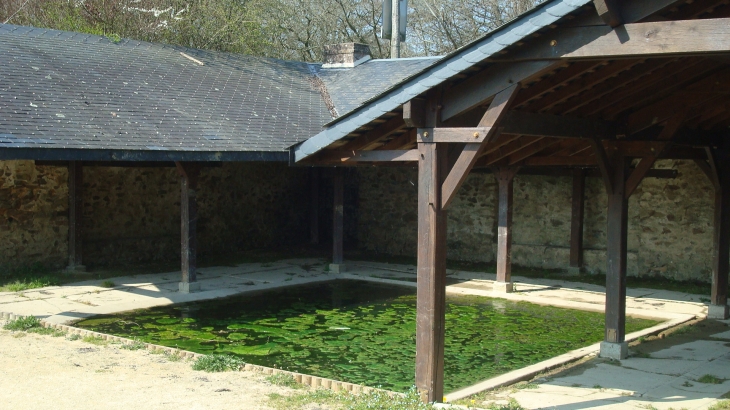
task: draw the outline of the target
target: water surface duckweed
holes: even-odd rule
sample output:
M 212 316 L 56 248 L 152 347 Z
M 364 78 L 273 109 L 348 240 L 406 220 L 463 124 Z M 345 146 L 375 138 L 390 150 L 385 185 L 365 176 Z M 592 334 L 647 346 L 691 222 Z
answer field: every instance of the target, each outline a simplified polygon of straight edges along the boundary
M 357 281 L 338 280 L 330 282 L 296 286 L 245 294 L 229 298 L 162 307 L 88 319 L 77 323 L 79 327 L 210 355 L 231 355 L 245 362 L 360 384 L 405 392 L 413 385 L 415 368 L 416 297 L 414 288 Z M 448 295 L 447 299 L 445 349 L 445 388 L 447 392 L 602 340 L 604 331 L 603 314 L 481 297 Z M 627 333 L 657 324 L 649 320 L 626 318 Z

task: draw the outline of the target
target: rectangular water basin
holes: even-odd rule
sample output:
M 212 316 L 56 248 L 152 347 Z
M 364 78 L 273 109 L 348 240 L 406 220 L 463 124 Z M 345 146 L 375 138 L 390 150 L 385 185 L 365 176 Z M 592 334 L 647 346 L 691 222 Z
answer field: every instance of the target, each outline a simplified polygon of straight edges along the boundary
M 413 287 L 354 280 L 336 280 L 247 293 L 231 297 L 93 317 L 76 323 L 77 327 L 206 354 L 235 354 L 249 363 L 397 391 L 405 391 L 414 384 L 416 296 Z M 604 314 L 484 297 L 447 295 L 445 351 L 445 391 L 451 391 L 601 341 L 604 334 Z M 656 321 L 626 317 L 626 333 L 656 325 Z

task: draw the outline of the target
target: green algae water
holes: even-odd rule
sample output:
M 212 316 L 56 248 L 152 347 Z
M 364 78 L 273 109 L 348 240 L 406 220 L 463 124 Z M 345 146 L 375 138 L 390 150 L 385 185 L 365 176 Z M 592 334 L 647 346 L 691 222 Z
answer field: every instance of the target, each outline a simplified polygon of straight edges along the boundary
M 350 280 L 336 281 L 274 289 L 227 298 L 169 306 L 96 317 L 78 322 L 77 327 L 206 354 L 235 354 L 250 363 L 403 392 L 414 384 L 416 300 L 414 288 Z M 481 297 L 448 295 L 447 300 L 445 350 L 445 390 L 452 391 L 602 340 L 604 329 L 603 314 Z M 626 333 L 652 326 L 659 322 L 626 317 Z

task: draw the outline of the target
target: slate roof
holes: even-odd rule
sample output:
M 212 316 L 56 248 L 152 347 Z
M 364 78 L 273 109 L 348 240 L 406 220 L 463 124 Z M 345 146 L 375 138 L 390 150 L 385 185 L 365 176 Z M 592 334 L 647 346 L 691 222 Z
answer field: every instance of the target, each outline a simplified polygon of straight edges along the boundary
M 385 59 L 371 60 L 353 69 L 323 69 L 317 64 L 317 75 L 322 79 L 333 102 L 339 116 L 345 115 L 359 107 L 370 99 L 410 76 L 421 71 L 439 60 L 442 57 L 423 57 L 419 58 Z
M 422 67 L 425 62 L 406 59 L 399 63 L 368 62 L 353 69 L 322 69 L 320 65 L 201 50 L 129 40 L 115 43 L 101 36 L 0 24 L 0 159 L 89 160 L 199 160 L 206 161 L 289 160 L 287 148 L 320 132 L 323 125 L 333 119 L 324 101 L 320 88 L 312 85 L 317 72 L 330 91 L 338 113 L 344 113 Z M 387 71 L 380 72 L 375 66 L 389 65 Z M 353 83 L 363 85 L 353 92 Z
M 467 45 L 444 57 L 419 73 L 411 76 L 374 97 L 369 102 L 339 117 L 318 134 L 302 143 L 292 147 L 294 160 L 299 161 L 321 150 L 355 130 L 367 124 L 456 75 L 462 73 L 504 49 L 526 38 L 541 29 L 545 28 L 593 1 L 591 0 L 548 0 L 510 22 Z

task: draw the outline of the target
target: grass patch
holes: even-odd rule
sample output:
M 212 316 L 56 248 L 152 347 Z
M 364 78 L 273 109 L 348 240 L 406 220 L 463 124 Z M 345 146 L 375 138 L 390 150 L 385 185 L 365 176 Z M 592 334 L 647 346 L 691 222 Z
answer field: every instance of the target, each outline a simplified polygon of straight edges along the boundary
M 36 327 L 27 330 L 28 333 L 34 333 L 42 335 L 48 335 L 54 337 L 60 337 L 65 335 L 66 333 L 60 330 L 54 328 L 40 327 Z
M 109 341 L 101 337 L 97 336 L 86 336 L 82 338 L 82 341 L 88 343 L 93 344 L 99 346 L 104 346 L 110 343 L 109 342 Z
M 19 331 L 26 331 L 33 328 L 41 328 L 42 325 L 39 319 L 33 316 L 28 316 L 24 317 L 21 317 L 10 321 L 3 326 L 4 330 Z
M 511 398 L 510 398 L 508 403 L 506 404 L 499 404 L 493 403 L 486 407 L 487 410 L 525 410 L 515 399 Z
M 116 286 L 114 282 L 110 280 L 104 280 L 100 285 L 101 287 L 106 288 L 113 288 Z
M 130 350 L 140 350 L 145 349 L 146 346 L 144 342 L 143 342 L 138 339 L 133 339 L 132 343 L 126 343 L 121 345 L 119 349 Z
M 183 357 L 180 355 L 175 353 L 169 352 L 168 352 L 163 353 L 163 354 L 166 360 L 170 362 L 178 362 L 182 361 Z
M 58 279 L 51 276 L 42 276 L 40 277 L 33 277 L 18 279 L 4 283 L 0 288 L 0 292 L 16 292 L 58 285 L 59 283 Z
M 342 410 L 430 410 L 435 408 L 431 405 L 422 403 L 416 389 L 412 388 L 404 395 L 397 395 L 392 397 L 385 392 L 379 391 L 355 395 L 342 391 L 338 392 L 322 389 L 312 390 L 302 393 L 286 396 L 278 394 L 270 394 L 268 404 L 278 410 L 298 410 L 314 404 L 319 405 L 326 405 L 333 409 Z M 518 410 L 522 407 L 516 407 L 509 410 Z
M 268 382 L 274 385 L 292 388 L 293 389 L 299 389 L 305 386 L 300 383 L 298 383 L 292 375 L 279 373 L 277 374 L 269 375 L 264 379 Z
M 722 400 L 709 407 L 708 410 L 730 410 L 730 400 Z
M 192 369 L 195 370 L 209 372 L 221 372 L 235 370 L 239 370 L 245 363 L 241 358 L 230 355 L 213 354 L 215 355 L 207 355 L 200 357 L 193 362 Z
M 695 380 L 700 383 L 711 384 L 721 384 L 727 379 L 721 378 L 710 374 L 706 374 Z
M 72 341 L 80 340 L 82 338 L 79 334 L 75 334 L 75 333 L 66 337 L 67 340 Z

